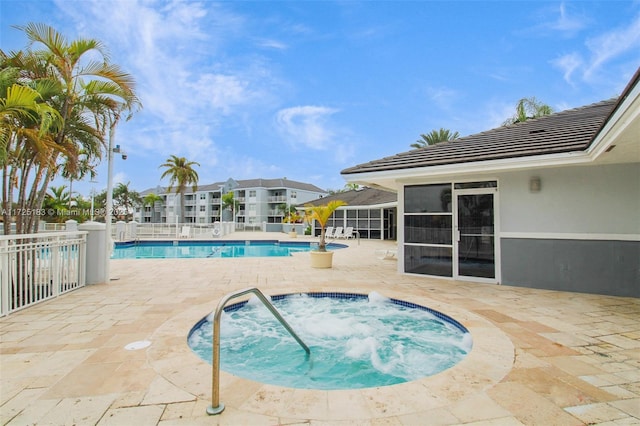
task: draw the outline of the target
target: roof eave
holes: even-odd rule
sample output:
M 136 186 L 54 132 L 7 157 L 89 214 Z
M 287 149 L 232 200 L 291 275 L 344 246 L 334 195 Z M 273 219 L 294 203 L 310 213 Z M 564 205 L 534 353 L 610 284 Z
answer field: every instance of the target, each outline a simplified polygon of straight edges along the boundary
M 593 161 L 593 155 L 583 151 L 553 154 L 474 162 L 464 163 L 457 163 L 435 166 L 384 171 L 346 174 L 342 177 L 349 183 L 365 183 L 369 185 L 376 185 L 387 189 L 398 190 L 398 183 L 402 182 L 420 180 L 429 180 L 454 177 L 457 179 L 467 177 L 471 175 L 485 175 L 500 172 L 583 164 Z

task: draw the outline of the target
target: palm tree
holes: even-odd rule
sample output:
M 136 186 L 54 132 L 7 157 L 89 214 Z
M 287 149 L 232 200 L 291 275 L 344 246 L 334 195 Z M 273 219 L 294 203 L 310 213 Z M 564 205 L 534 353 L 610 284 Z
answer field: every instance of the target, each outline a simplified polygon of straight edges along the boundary
M 152 207 L 154 206 L 156 202 L 158 202 L 162 201 L 162 197 L 154 193 L 149 193 L 149 194 L 143 197 L 142 202 L 144 206 L 148 206 Z
M 48 186 L 56 175 L 63 169 L 58 166 L 68 160 L 70 172 L 75 169 L 74 164 L 82 152 L 89 156 L 90 163 L 100 160 L 105 144 L 105 136 L 110 124 L 125 111 L 132 112 L 140 105 L 135 95 L 131 76 L 109 62 L 104 46 L 97 40 L 81 38 L 70 42 L 53 28 L 43 24 L 30 24 L 19 28 L 26 34 L 29 43 L 27 52 L 21 51 L 8 55 L 0 51 L 3 66 L 17 71 L 19 84 L 36 90 L 44 103 L 56 111 L 62 120 L 59 126 L 41 126 L 34 119 L 20 123 L 21 129 L 32 131 L 38 137 L 26 137 L 23 132 L 12 132 L 8 142 L 0 151 L 0 158 L 5 154 L 8 160 L 3 163 L 3 193 L 12 198 L 15 189 L 18 195 L 17 204 L 19 208 L 38 208 L 42 205 Z M 35 231 L 37 223 L 34 216 L 25 216 L 15 223 L 18 233 Z M 13 181 L 22 183 L 17 189 L 11 187 Z M 36 45 L 40 50 L 31 50 Z
M 507 126 L 513 124 L 526 121 L 529 119 L 537 118 L 548 115 L 553 114 L 553 109 L 549 106 L 538 101 L 534 96 L 530 98 L 523 98 L 519 100 L 516 106 L 516 111 L 514 116 L 506 120 L 503 124 L 503 126 Z
M 70 200 L 70 206 L 73 199 L 73 180 L 77 181 L 82 180 L 85 176 L 89 175 L 91 181 L 97 176 L 96 168 L 97 164 L 91 162 L 92 158 L 95 158 L 95 154 L 91 155 L 82 150 L 75 161 L 70 157 L 63 158 L 63 163 L 60 165 L 61 169 L 61 176 L 64 178 L 69 180 L 69 191 L 71 195 Z
M 113 199 L 114 203 L 122 213 L 123 211 L 126 219 L 132 216 L 132 211 L 135 205 L 141 203 L 141 198 L 138 192 L 133 190 L 129 189 L 130 182 L 125 183 L 127 184 L 120 183 L 114 188 L 113 193 Z
M 163 165 L 159 166 L 167 169 L 161 174 L 161 179 L 167 177 L 171 178 L 167 189 L 169 192 L 175 187 L 175 191 L 180 197 L 180 216 L 179 221 L 183 221 L 185 216 L 184 193 L 188 185 L 191 185 L 193 192 L 197 191 L 198 176 L 197 172 L 193 169 L 193 166 L 200 166 L 199 162 L 189 161 L 183 157 L 178 157 L 172 154 Z
M 356 183 L 347 183 L 346 185 L 345 183 L 344 190 L 347 191 L 354 191 L 359 189 L 360 187 L 360 185 Z
M 428 134 L 421 134 L 421 139 L 417 140 L 416 143 L 409 145 L 414 148 L 421 148 L 443 142 L 451 141 L 459 138 L 459 134 L 457 131 L 452 133 L 450 130 L 442 128 L 438 130 L 433 130 Z
M 235 224 L 235 213 L 238 209 L 240 204 L 239 200 L 235 199 L 233 191 L 229 191 L 229 192 L 221 196 L 222 209 L 230 208 L 232 212 L 232 219 Z
M 160 202 L 163 200 L 162 197 L 154 193 L 150 193 L 143 197 L 142 202 L 143 206 L 149 206 L 151 209 L 152 217 L 156 216 L 155 215 L 155 212 L 154 207 L 156 202 Z M 151 220 L 155 222 L 155 218 Z
M 45 209 L 46 215 L 46 220 L 57 223 L 63 223 L 66 218 L 65 212 L 67 212 L 71 198 L 70 193 L 65 185 L 59 186 L 49 186 L 49 192 L 46 196 L 43 205 L 43 209 Z
M 318 251 L 322 252 L 326 252 L 326 246 L 325 233 L 327 222 L 335 210 L 347 204 L 343 201 L 339 200 L 334 200 L 325 205 L 307 206 L 306 209 L 306 216 L 305 220 L 308 221 L 314 220 L 318 222 L 321 230 L 318 247 Z
M 44 101 L 42 85 L 34 85 L 34 88 L 18 84 L 19 74 L 19 68 L 9 66 L 7 56 L 0 50 L 1 69 L 0 74 L 0 92 L 3 96 L 0 100 L 0 166 L 2 166 L 2 194 L 1 199 L 4 233 L 8 235 L 12 219 L 9 213 L 14 206 L 23 207 L 22 203 L 14 204 L 14 191 L 26 188 L 28 175 L 24 172 L 25 168 L 51 164 L 46 153 L 57 150 L 62 151 L 62 147 L 57 147 L 50 135 L 62 126 L 62 118 L 58 112 Z M 26 216 L 15 217 L 20 234 L 23 228 L 21 224 Z M 24 200 L 20 196 L 17 201 Z

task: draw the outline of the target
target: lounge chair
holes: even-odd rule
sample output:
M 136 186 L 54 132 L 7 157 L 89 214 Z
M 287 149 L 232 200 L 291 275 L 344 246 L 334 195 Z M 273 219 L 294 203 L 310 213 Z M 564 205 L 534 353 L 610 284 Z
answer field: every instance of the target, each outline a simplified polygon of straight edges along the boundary
M 354 227 L 346 227 L 343 234 L 341 238 L 347 239 L 354 238 Z
M 343 234 L 343 227 L 336 227 L 335 231 L 333 235 L 333 238 L 342 238 Z
M 179 235 L 180 238 L 189 238 L 190 236 L 190 227 L 188 226 L 183 226 Z
M 334 227 L 332 226 L 330 226 L 326 228 L 325 233 L 325 238 L 333 238 L 334 236 Z
M 381 260 L 393 260 L 397 259 L 397 249 L 387 249 L 385 250 L 376 250 L 376 257 Z

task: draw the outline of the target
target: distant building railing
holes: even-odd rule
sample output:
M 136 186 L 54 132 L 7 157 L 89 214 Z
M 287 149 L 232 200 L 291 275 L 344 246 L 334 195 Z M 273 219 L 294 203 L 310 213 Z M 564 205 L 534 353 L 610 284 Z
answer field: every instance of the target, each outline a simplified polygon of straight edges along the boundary
M 86 253 L 87 231 L 76 231 L 72 232 L 55 232 L 34 234 L 0 235 L 0 316 L 4 316 L 10 313 L 49 299 L 84 286 L 86 282 Z

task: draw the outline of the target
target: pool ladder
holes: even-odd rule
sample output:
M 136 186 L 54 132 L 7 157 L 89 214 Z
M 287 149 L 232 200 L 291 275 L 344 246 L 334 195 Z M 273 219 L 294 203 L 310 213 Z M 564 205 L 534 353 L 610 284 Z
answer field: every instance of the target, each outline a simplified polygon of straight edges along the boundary
M 258 288 L 249 288 L 228 294 L 221 299 L 216 309 L 213 320 L 213 338 L 212 361 L 212 404 L 206 410 L 207 414 L 212 415 L 220 414 L 225 409 L 224 404 L 220 402 L 219 386 L 220 372 L 220 321 L 223 310 L 227 303 L 232 299 L 251 293 L 255 294 L 258 298 L 265 306 L 300 345 L 305 351 L 308 357 L 310 350 L 267 298 Z

